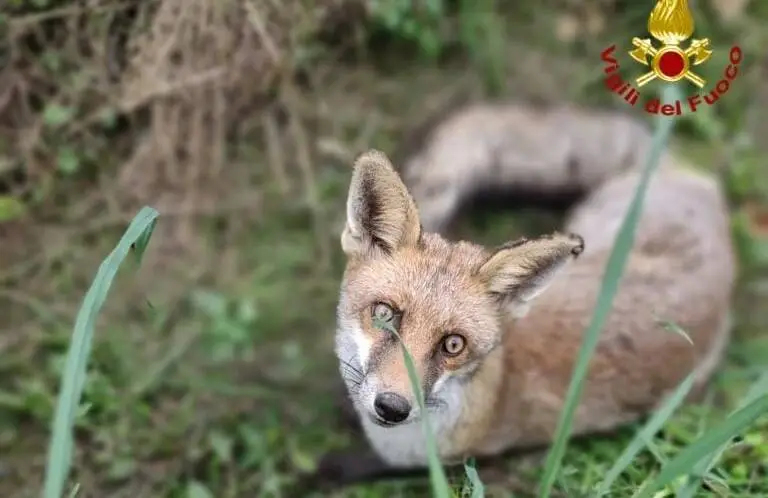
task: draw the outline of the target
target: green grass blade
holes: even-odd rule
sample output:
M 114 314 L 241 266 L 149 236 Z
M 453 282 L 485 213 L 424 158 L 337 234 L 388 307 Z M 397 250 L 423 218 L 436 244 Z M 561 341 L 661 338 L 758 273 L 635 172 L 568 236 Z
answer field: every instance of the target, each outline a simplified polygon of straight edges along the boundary
M 602 496 L 608 493 L 616 479 L 627 468 L 642 449 L 647 446 L 647 442 L 659 431 L 676 409 L 680 406 L 691 389 L 694 381 L 694 377 L 692 373 L 682 381 L 673 393 L 648 421 L 627 446 L 623 452 L 608 472 L 598 488 L 597 495 Z
M 436 443 L 431 428 L 423 394 L 413 361 L 411 356 L 396 330 L 387 323 L 374 319 L 374 325 L 379 328 L 393 334 L 398 340 L 401 346 L 402 351 L 411 386 L 418 403 L 422 417 L 422 424 L 427 447 L 430 480 L 434 498 L 451 498 L 453 495 L 443 467 L 440 461 Z
M 73 445 L 73 429 L 76 414 L 85 383 L 87 362 L 90 354 L 95 321 L 120 266 L 129 253 L 133 244 L 144 236 L 146 230 L 153 226 L 158 214 L 156 210 L 144 206 L 133 220 L 115 248 L 99 267 L 97 274 L 88 291 L 78 312 L 72 337 L 67 354 L 66 362 L 52 427 L 52 436 L 49 448 L 43 492 L 43 498 L 61 498 L 70 471 Z
M 691 472 L 704 455 L 710 455 L 762 415 L 768 413 L 768 393 L 757 398 L 730 416 L 720 424 L 703 435 L 697 440 L 686 447 L 663 467 L 653 482 L 640 493 L 635 498 L 651 498 L 655 491 L 665 486 L 681 475 Z
M 136 259 L 137 263 L 141 263 L 143 257 L 157 222 L 157 218 L 153 218 L 150 223 L 144 230 L 136 241 L 132 245 Z
M 651 147 L 633 198 L 621 226 L 609 258 L 606 271 L 603 276 L 595 310 L 582 341 L 554 438 L 554 442 L 546 460 L 544 473 L 540 485 L 539 498 L 548 498 L 557 476 L 570 434 L 573 418 L 580 399 L 584 381 L 591 357 L 598 342 L 602 328 L 610 310 L 633 243 L 636 229 L 642 209 L 646 190 L 652 176 L 658 164 L 675 122 L 675 117 L 659 117 Z M 670 85 L 665 88 L 662 97 L 662 101 L 673 101 L 681 97 L 677 86 Z
M 677 324 L 668 320 L 658 319 L 657 323 L 661 326 L 667 331 L 679 335 L 692 345 L 694 344 L 692 340 L 685 330 L 683 329 Z
M 425 405 L 423 394 L 420 389 L 419 382 L 411 356 L 404 344 L 400 341 L 405 362 L 410 382 L 416 396 L 422 416 L 423 429 L 428 449 L 428 460 L 431 485 L 433 490 L 433 496 L 436 498 L 451 498 L 452 494 L 450 488 L 445 472 L 439 459 L 437 448 L 433 435 Z
M 694 498 L 701 485 L 704 476 L 706 476 L 720 459 L 722 455 L 731 444 L 731 438 L 710 455 L 708 455 L 697 463 L 687 481 L 677 492 L 677 498 Z M 761 396 L 768 394 L 768 372 L 766 372 L 756 381 L 755 381 L 746 394 L 740 401 L 736 408 L 731 415 L 737 411 L 743 408 Z
M 485 498 L 485 490 L 483 482 L 481 480 L 477 471 L 474 458 L 467 460 L 464 465 L 465 471 L 470 488 L 471 491 L 470 498 Z
M 78 485 L 77 483 L 72 489 L 68 496 L 68 498 L 76 498 L 79 493 L 80 487 L 79 483 Z

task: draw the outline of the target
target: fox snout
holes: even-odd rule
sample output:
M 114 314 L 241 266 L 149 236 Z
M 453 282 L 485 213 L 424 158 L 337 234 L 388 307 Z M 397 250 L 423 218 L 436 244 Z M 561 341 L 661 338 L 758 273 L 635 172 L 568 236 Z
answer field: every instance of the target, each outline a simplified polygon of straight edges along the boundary
M 373 405 L 376 416 L 384 423 L 392 425 L 401 423 L 407 419 L 411 412 L 412 406 L 408 399 L 397 393 L 388 391 L 379 393 L 375 396 Z
M 351 394 L 362 414 L 379 426 L 388 427 L 412 422 L 418 418 L 419 414 L 417 402 L 408 378 L 406 369 L 402 361 L 397 361 L 396 355 L 400 355 L 399 346 L 393 342 L 391 350 L 378 358 L 373 358 L 368 361 L 368 368 L 358 388 L 351 389 Z M 420 385 L 420 387 L 427 397 L 431 386 Z

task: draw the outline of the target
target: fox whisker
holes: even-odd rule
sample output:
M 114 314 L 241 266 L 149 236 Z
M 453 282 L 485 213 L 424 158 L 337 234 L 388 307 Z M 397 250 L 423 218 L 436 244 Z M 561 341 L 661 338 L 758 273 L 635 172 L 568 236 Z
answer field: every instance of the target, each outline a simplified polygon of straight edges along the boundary
M 348 373 L 356 378 L 360 378 L 360 379 L 364 378 L 364 374 L 358 370 L 354 369 L 354 367 L 351 367 L 347 365 L 342 365 L 342 370 L 343 368 L 344 372 Z
M 364 371 L 363 373 L 362 369 L 354 365 L 350 362 L 346 360 L 342 360 L 341 362 L 345 369 L 352 373 L 356 374 L 357 375 L 361 378 L 365 376 Z
M 447 406 L 447 403 L 443 400 L 438 398 L 428 397 L 425 401 L 425 407 L 435 409 L 441 409 Z
M 341 365 L 341 369 L 342 375 L 349 383 L 358 386 L 361 384 L 364 379 L 364 374 L 358 369 L 346 362 Z

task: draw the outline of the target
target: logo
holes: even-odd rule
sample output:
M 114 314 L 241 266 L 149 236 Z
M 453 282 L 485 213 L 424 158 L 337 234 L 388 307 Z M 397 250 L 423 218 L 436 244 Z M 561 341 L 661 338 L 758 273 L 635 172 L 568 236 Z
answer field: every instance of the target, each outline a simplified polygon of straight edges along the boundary
M 694 22 L 687 0 L 658 0 L 648 19 L 647 28 L 653 39 L 636 37 L 631 40 L 634 48 L 626 52 L 634 61 L 648 69 L 631 81 L 625 81 L 619 73 L 620 66 L 615 56 L 616 44 L 607 48 L 600 54 L 606 75 L 605 84 L 610 91 L 622 97 L 630 106 L 636 106 L 641 97 L 640 89 L 652 81 L 658 80 L 671 84 L 687 84 L 700 90 L 685 99 L 672 102 L 661 102 L 657 97 L 643 102 L 642 106 L 647 113 L 671 116 L 695 111 L 703 105 L 713 105 L 729 91 L 732 82 L 736 79 L 743 54 L 739 46 L 733 46 L 729 52 L 729 63 L 724 69 L 720 80 L 707 90 L 707 81 L 692 69 L 709 61 L 713 53 L 708 38 L 692 38 L 694 31 Z

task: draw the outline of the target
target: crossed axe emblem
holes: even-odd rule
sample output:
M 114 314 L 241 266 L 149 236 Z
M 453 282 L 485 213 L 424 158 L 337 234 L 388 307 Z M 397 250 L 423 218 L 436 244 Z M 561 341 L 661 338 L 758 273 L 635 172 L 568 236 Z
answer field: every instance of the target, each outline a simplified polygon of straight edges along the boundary
M 634 60 L 646 66 L 651 65 L 652 69 L 636 79 L 637 86 L 641 87 L 653 80 L 659 78 L 669 81 L 677 81 L 684 78 L 701 89 L 705 85 L 705 80 L 690 70 L 690 66 L 704 63 L 711 57 L 712 52 L 709 48 L 709 39 L 693 39 L 688 48 L 684 50 L 675 45 L 666 44 L 658 49 L 653 46 L 650 39 L 641 39 L 635 36 L 631 42 L 636 48 L 628 53 Z M 679 57 L 683 65 L 681 73 L 675 75 L 664 74 L 660 67 L 661 58 L 667 54 Z

